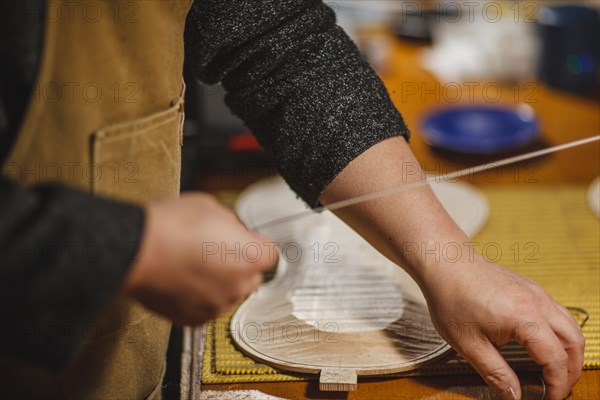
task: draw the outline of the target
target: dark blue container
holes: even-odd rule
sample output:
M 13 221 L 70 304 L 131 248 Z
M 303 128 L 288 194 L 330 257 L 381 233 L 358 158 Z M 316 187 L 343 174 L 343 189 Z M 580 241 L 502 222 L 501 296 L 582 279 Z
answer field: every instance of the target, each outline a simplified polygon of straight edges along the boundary
M 522 105 L 514 109 L 484 105 L 467 105 L 442 109 L 432 112 L 425 117 L 422 124 L 424 138 L 430 145 L 452 151 L 469 154 L 492 154 L 517 149 L 529 144 L 539 135 L 539 125 L 534 112 L 529 106 Z
M 599 87 L 599 76 L 598 72 L 600 57 L 600 12 L 596 9 L 582 6 L 567 5 L 563 6 L 547 7 L 542 9 L 539 20 L 542 48 L 539 65 L 539 78 L 551 86 L 571 92 L 582 93 L 595 92 Z

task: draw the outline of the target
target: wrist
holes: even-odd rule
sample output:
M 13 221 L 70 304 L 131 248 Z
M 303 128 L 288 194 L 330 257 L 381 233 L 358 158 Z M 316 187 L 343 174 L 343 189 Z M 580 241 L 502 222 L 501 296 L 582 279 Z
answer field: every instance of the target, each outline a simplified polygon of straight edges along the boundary
M 393 247 L 397 263 L 405 269 L 422 288 L 431 286 L 449 279 L 454 279 L 462 271 L 473 265 L 480 264 L 482 256 L 476 251 L 470 240 L 462 231 L 458 230 L 452 234 L 435 235 L 438 237 L 403 242 Z

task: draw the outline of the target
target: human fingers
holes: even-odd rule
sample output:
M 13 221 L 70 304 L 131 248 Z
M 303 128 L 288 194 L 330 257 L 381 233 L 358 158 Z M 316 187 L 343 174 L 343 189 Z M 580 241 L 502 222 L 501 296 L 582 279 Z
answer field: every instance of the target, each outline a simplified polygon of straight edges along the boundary
M 549 320 L 549 324 L 559 339 L 568 356 L 568 385 L 570 389 L 579 379 L 583 367 L 584 359 L 585 340 L 580 327 L 571 315 L 566 315 L 561 312 L 556 312 Z
M 520 329 L 516 329 L 514 339 L 519 343 L 525 345 L 530 355 L 535 362 L 543 367 L 543 376 L 546 386 L 546 397 L 548 400 L 557 399 L 564 399 L 567 395 L 570 389 L 568 375 L 568 368 L 569 356 L 556 334 L 547 323 L 537 322 L 528 322 Z
M 501 355 L 495 346 L 486 338 L 481 335 L 477 335 L 473 340 L 471 340 L 463 346 L 457 346 L 459 352 L 473 367 L 498 396 L 504 400 L 515 400 L 521 398 L 521 391 L 518 377 Z

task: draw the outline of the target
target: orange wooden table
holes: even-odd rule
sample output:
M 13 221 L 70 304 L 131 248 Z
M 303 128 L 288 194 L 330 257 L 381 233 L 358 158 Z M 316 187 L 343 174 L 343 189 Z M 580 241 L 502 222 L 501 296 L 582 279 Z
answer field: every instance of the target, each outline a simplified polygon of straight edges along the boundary
M 397 107 L 401 112 L 412 132 L 411 147 L 426 170 L 440 173 L 447 172 L 466 166 L 473 166 L 491 159 L 478 157 L 457 157 L 450 154 L 432 150 L 422 139 L 419 123 L 423 115 L 434 108 L 453 104 L 485 101 L 502 105 L 527 104 L 533 108 L 541 121 L 542 129 L 541 140 L 521 152 L 600 134 L 600 102 L 596 99 L 584 98 L 568 94 L 552 89 L 537 81 L 515 84 L 476 81 L 464 84 L 441 83 L 428 73 L 420 68 L 419 55 L 422 45 L 394 41 L 394 50 L 385 70 L 380 72 Z M 448 377 L 402 378 L 359 381 L 358 390 L 350 393 L 328 393 L 319 391 L 317 382 L 227 384 L 223 385 L 204 385 L 203 390 L 257 390 L 280 397 L 294 399 L 310 398 L 315 399 L 484 399 L 493 398 L 477 376 L 452 376 Z M 600 174 L 600 144 L 596 143 L 547 156 L 532 163 L 525 163 L 501 169 L 502 173 L 492 179 L 481 175 L 469 176 L 469 181 L 477 185 L 510 185 L 519 184 L 531 179 L 544 184 L 588 184 Z M 600 399 L 600 370 L 585 371 L 573 390 L 572 399 Z M 522 380 L 535 386 L 538 382 L 535 375 L 523 375 Z M 529 399 L 540 395 L 532 390 Z

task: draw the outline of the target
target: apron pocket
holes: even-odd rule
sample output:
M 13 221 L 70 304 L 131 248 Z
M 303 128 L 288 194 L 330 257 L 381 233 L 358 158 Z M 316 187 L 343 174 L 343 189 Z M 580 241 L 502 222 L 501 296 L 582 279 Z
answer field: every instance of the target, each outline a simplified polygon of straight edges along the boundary
M 91 136 L 91 158 L 90 169 L 87 174 L 91 182 L 92 194 L 103 196 L 141 204 L 155 199 L 178 196 L 180 184 L 182 132 L 183 126 L 183 98 L 173 102 L 168 109 L 143 118 L 113 125 L 99 130 Z

